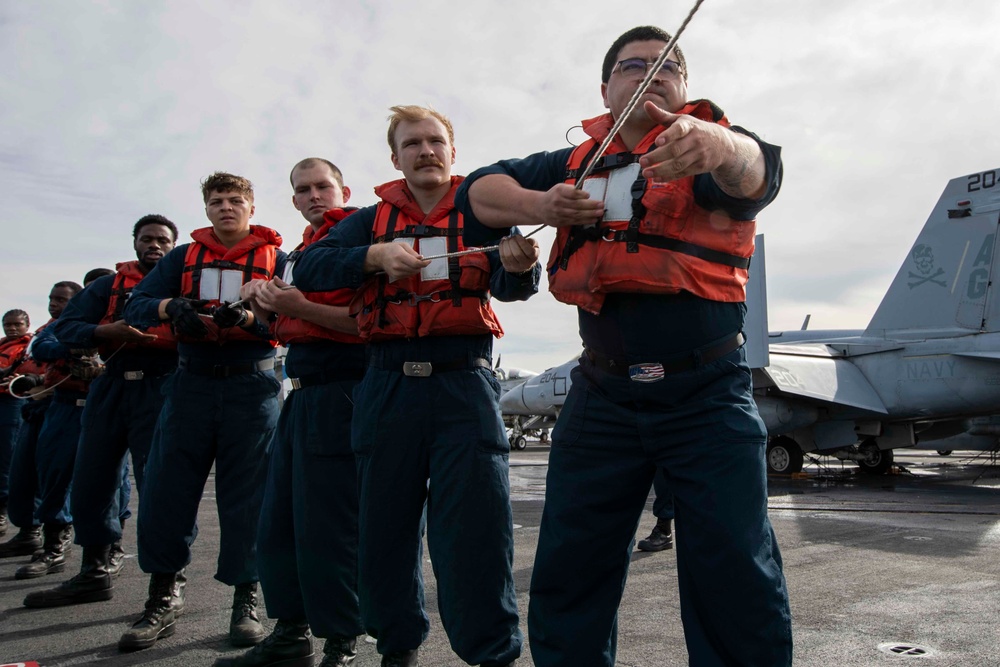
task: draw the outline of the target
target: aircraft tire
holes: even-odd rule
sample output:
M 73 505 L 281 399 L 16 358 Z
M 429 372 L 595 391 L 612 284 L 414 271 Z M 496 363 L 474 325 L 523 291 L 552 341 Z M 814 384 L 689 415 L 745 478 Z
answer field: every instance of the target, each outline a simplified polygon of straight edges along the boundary
M 527 445 L 527 441 L 525 436 L 521 435 L 515 438 L 512 443 L 513 448 L 517 450 L 522 450 L 526 449 Z
M 892 466 L 894 459 L 892 450 L 879 450 L 875 439 L 867 439 L 859 446 L 859 451 L 867 455 L 865 460 L 857 462 L 862 472 L 873 475 L 882 475 L 889 471 Z
M 951 455 L 953 452 L 953 450 L 937 450 L 937 454 L 943 457 Z
M 766 461 L 769 474 L 788 475 L 802 471 L 804 458 L 803 453 L 796 441 L 786 436 L 779 436 L 769 439 L 766 451 Z

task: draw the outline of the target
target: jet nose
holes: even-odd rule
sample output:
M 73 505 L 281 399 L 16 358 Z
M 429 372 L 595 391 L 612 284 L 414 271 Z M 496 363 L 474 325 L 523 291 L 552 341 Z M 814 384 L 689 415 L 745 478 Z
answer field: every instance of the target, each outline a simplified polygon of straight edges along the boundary
M 524 400 L 523 392 L 524 384 L 522 383 L 502 395 L 499 401 L 499 406 L 502 413 L 509 414 L 525 414 L 528 408 Z

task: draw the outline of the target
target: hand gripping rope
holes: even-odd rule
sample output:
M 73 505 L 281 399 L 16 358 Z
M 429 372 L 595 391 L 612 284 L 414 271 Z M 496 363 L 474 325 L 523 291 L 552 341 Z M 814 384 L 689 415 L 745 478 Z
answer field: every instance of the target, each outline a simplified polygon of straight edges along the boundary
M 653 65 L 649 67 L 645 77 L 641 84 L 637 89 L 597 151 L 593 155 L 576 182 L 575 189 L 581 189 L 584 181 L 592 172 L 597 161 L 607 148 L 649 87 L 659 71 L 662 65 L 704 0 L 696 0 L 682 24 L 660 53 Z M 501 246 L 497 245 L 466 249 L 462 251 L 423 257 L 424 260 L 431 260 L 455 257 L 476 253 L 497 250 Z M 546 225 L 541 225 L 523 237 L 528 239 Z

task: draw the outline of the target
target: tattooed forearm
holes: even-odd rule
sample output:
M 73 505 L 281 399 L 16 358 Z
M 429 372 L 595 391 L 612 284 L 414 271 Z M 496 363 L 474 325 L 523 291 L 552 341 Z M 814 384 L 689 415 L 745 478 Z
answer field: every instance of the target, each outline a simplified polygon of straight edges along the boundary
M 766 191 L 766 172 L 764 158 L 757 143 L 748 137 L 733 133 L 732 139 L 734 147 L 731 159 L 717 169 L 712 172 L 712 176 L 721 189 L 728 195 L 745 199 L 759 199 Z

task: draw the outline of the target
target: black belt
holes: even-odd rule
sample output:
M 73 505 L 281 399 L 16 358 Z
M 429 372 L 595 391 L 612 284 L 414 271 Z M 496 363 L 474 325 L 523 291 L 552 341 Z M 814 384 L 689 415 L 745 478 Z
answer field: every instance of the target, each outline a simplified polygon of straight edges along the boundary
M 433 374 L 461 370 L 467 370 L 477 368 L 492 368 L 490 361 L 481 357 L 470 360 L 465 359 L 449 361 L 419 362 L 407 361 L 403 362 L 372 359 L 371 366 L 380 370 L 395 371 L 411 377 L 427 377 Z
M 654 361 L 631 364 L 627 361 L 610 357 L 586 348 L 584 354 L 593 365 L 601 370 L 614 375 L 637 378 L 637 374 L 650 380 L 655 379 L 656 373 L 669 374 L 691 370 L 714 361 L 737 349 L 745 343 L 745 336 L 741 332 L 718 343 L 688 352 L 677 358 L 664 361 Z
M 216 378 L 225 378 L 233 376 L 250 374 L 262 371 L 272 370 L 274 366 L 274 359 L 267 359 L 250 362 L 240 362 L 228 364 L 216 364 L 205 360 L 181 357 L 178 361 L 178 368 L 193 374 Z
M 318 386 L 343 381 L 359 381 L 363 378 L 364 371 L 360 369 L 343 369 L 336 371 L 323 371 L 309 374 L 295 378 L 289 378 L 292 385 L 293 390 L 314 386 Z

